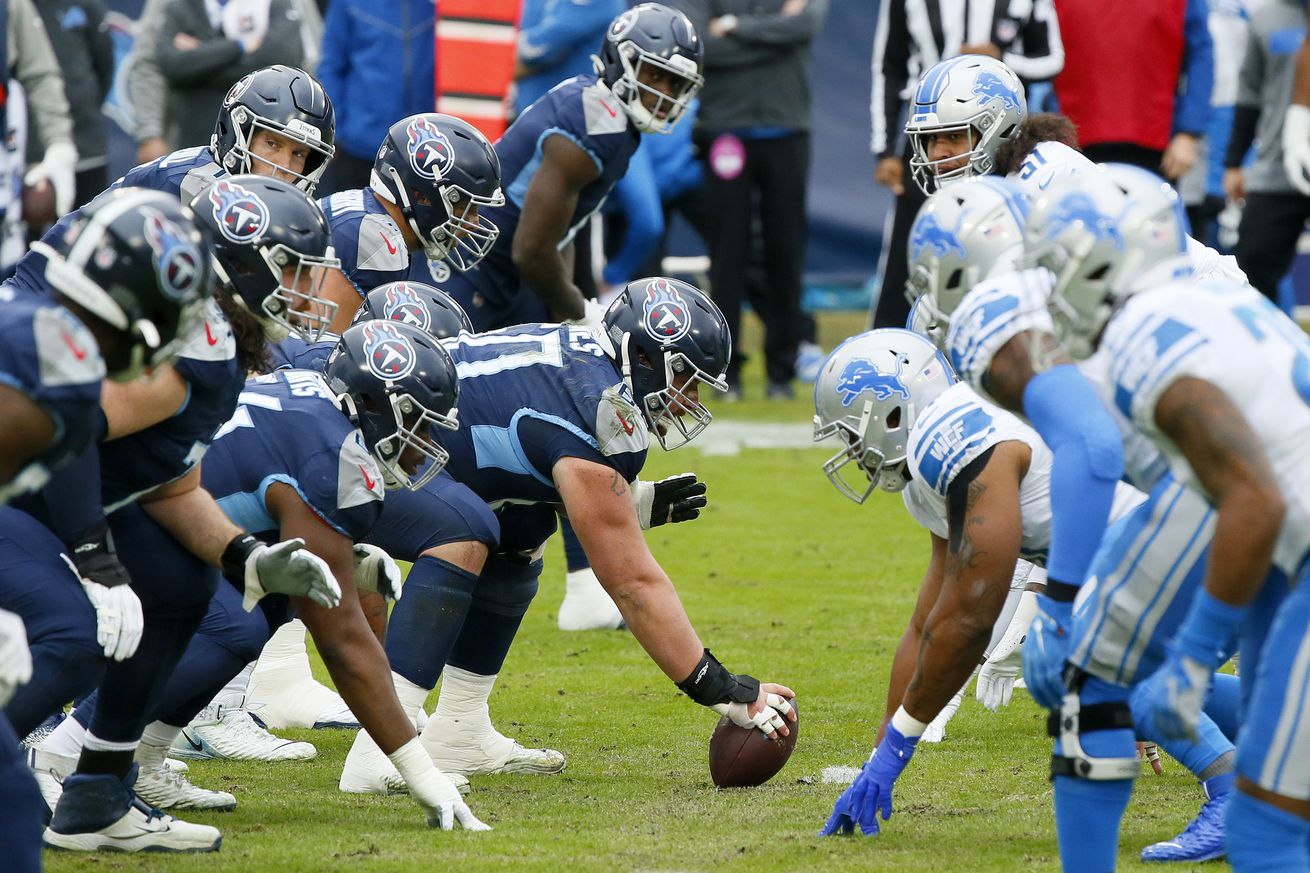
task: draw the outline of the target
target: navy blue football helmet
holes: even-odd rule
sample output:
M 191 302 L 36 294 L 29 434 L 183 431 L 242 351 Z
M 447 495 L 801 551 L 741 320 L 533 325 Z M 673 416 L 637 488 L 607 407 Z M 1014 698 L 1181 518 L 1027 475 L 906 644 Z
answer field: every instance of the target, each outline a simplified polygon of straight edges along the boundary
M 370 291 L 354 318 L 355 323 L 373 318 L 402 321 L 426 331 L 439 339 L 455 338 L 461 333 L 474 333 L 473 326 L 467 314 L 451 296 L 431 285 L 409 281 L 396 281 L 379 286 Z
M 46 258 L 44 274 L 59 298 L 129 339 L 123 355 L 106 356 L 109 376 L 116 381 L 132 381 L 146 369 L 167 362 L 179 348 L 179 338 L 212 290 L 207 243 L 190 210 L 172 196 L 152 190 L 130 187 L 106 191 L 82 208 L 61 238 L 52 245 L 40 241 L 32 243 L 32 249 Z
M 648 427 L 667 451 L 680 447 L 698 435 L 713 418 L 699 400 L 701 384 L 725 393 L 728 388 L 725 376 L 731 356 L 731 338 L 725 318 L 713 301 L 696 287 L 676 279 L 657 277 L 631 281 L 603 315 L 604 332 L 610 341 L 625 380 L 645 418 Z
M 641 3 L 615 18 L 606 31 L 598 56 L 593 56 L 593 65 L 597 74 L 624 108 L 635 126 L 643 132 L 668 133 L 677 124 L 703 83 L 703 44 L 689 19 L 682 12 L 657 3 Z M 661 78 L 668 77 L 668 92 L 643 81 L 642 73 L 647 67 L 657 69 Z M 654 105 L 648 108 L 642 100 L 644 94 L 654 95 Z
M 218 180 L 190 202 L 198 225 L 209 233 L 216 274 L 228 284 L 246 308 L 260 319 L 271 339 L 282 339 L 289 331 L 312 343 L 320 339 L 336 315 L 338 304 L 318 295 L 327 270 L 341 268 L 331 246 L 331 230 L 318 203 L 290 183 L 270 177 L 246 174 Z
M 449 453 L 432 439 L 432 428 L 457 429 L 458 379 L 454 362 L 435 337 L 417 327 L 394 320 L 368 320 L 349 327 L 327 360 L 325 375 L 343 410 L 361 431 L 365 444 L 380 465 L 387 489 L 419 489 L 437 475 L 449 460 Z M 414 450 L 429 462 L 411 475 L 401 465 L 401 457 L 407 448 Z
M 259 131 L 269 131 L 303 144 L 309 152 L 302 172 L 296 173 L 285 167 L 280 168 L 296 179 L 296 186 L 311 194 L 335 152 L 335 117 L 331 100 L 319 82 L 303 70 L 279 64 L 257 70 L 243 77 L 228 92 L 221 103 L 210 147 L 217 161 L 230 175 L 255 172 L 254 163 L 262 160 L 250 152 Z
M 470 269 L 490 251 L 500 233 L 496 225 L 477 210 L 504 205 L 499 159 L 486 137 L 469 123 L 449 115 L 420 113 L 393 123 L 375 159 L 370 185 L 375 194 L 399 207 L 412 232 L 418 237 L 429 260 L 444 260 L 461 272 Z

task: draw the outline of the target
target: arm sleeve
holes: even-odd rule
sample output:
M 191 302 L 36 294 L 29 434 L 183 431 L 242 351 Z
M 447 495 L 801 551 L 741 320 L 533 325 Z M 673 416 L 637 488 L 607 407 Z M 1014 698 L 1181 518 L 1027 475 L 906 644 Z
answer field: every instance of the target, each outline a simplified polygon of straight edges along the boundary
M 1213 89 L 1214 68 L 1213 43 L 1208 24 L 1208 12 L 1206 0 L 1188 0 L 1184 20 L 1184 36 L 1185 40 L 1184 61 L 1185 82 L 1178 96 L 1173 127 L 1175 132 L 1202 136 L 1207 128 Z
M 1224 159 L 1224 168 L 1236 168 L 1242 166 L 1247 152 L 1253 142 L 1260 115 L 1260 106 L 1237 106 L 1233 113 L 1233 124 Z
M 72 122 L 61 73 L 50 40 L 31 0 L 11 0 L 9 7 L 7 46 L 14 75 L 26 90 L 28 110 L 33 114 L 45 148 L 56 142 L 72 143 Z
M 742 42 L 778 46 L 788 46 L 810 42 L 822 27 L 827 11 L 828 0 L 808 0 L 804 9 L 798 14 L 789 16 L 780 14 L 739 16 L 735 29 L 729 34 L 729 38 Z
M 1119 431 L 1090 384 L 1072 365 L 1060 365 L 1034 377 L 1024 391 L 1024 412 L 1053 453 L 1050 489 L 1052 512 L 1052 531 L 1047 570 L 1050 580 L 1081 587 L 1106 527 L 1117 485 L 1123 474 L 1123 447 Z
M 329 4 L 324 20 L 324 28 L 317 77 L 333 103 L 337 116 L 338 129 L 340 129 L 344 110 L 345 82 L 349 72 L 351 53 L 347 48 L 350 42 L 350 17 L 346 2 L 340 0 Z
M 661 198 L 648 150 L 640 147 L 630 162 L 627 173 L 617 184 L 615 190 L 627 224 L 621 247 L 615 256 L 606 263 L 603 273 L 604 282 L 609 285 L 620 285 L 630 280 L 639 266 L 662 237 L 664 228 Z
M 604 30 L 611 18 L 611 8 L 595 0 L 570 0 L 553 8 L 554 14 L 545 16 L 538 22 L 520 32 L 517 47 L 518 59 L 528 67 L 550 66 L 563 60 L 565 56 L 584 41 L 591 41 L 594 35 Z
M 880 158 L 896 154 L 902 107 L 902 94 L 908 82 L 911 40 L 906 21 L 904 3 L 900 0 L 881 0 L 872 59 L 872 81 L 871 108 L 872 128 L 871 151 Z
M 136 39 L 127 63 L 126 87 L 133 117 L 133 137 L 139 142 L 163 136 L 166 83 L 158 65 L 156 53 L 156 45 L 162 25 L 166 0 L 147 0 L 139 21 Z
M 1224 168 L 1234 168 L 1242 166 L 1246 154 L 1254 140 L 1262 105 L 1261 93 L 1264 73 L 1264 46 L 1255 31 L 1248 23 L 1246 46 L 1239 74 L 1238 87 L 1230 135 L 1224 152 Z
M 728 37 L 716 37 L 709 32 L 709 23 L 712 17 L 709 0 L 679 0 L 678 5 L 691 21 L 698 35 L 704 44 L 705 70 L 709 71 L 766 62 L 775 58 L 777 49 L 768 45 L 748 43 Z
M 1038 0 L 1034 4 L 1032 13 L 1021 32 L 1021 52 L 1006 51 L 1001 59 L 1019 76 L 1026 81 L 1041 81 L 1053 79 L 1063 68 L 1065 56 L 1058 21 L 1052 0 Z

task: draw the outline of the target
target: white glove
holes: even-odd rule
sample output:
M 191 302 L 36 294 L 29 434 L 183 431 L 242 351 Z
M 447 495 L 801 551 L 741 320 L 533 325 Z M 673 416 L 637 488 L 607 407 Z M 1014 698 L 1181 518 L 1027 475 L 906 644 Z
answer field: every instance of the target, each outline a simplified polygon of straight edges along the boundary
M 48 182 L 54 188 L 55 206 L 57 216 L 63 216 L 73 209 L 75 197 L 75 177 L 78 154 L 72 143 L 66 142 L 57 142 L 49 145 L 41 162 L 29 169 L 24 177 L 24 184 L 32 188 L 43 182 Z
M 282 594 L 307 598 L 325 608 L 335 608 L 341 601 L 341 590 L 330 568 L 324 560 L 304 548 L 304 541 L 298 537 L 269 546 L 259 543 L 249 551 L 244 564 L 244 589 L 243 608 L 250 612 L 259 600 L 267 594 Z
M 1037 597 L 1035 592 L 1024 590 L 1005 633 L 987 658 L 978 675 L 975 693 L 976 699 L 987 709 L 994 712 L 1010 703 L 1015 683 L 1020 671 L 1022 656 L 1022 646 L 1037 609 Z
M 379 593 L 389 600 L 397 600 L 401 598 L 403 582 L 400 569 L 395 561 L 383 550 L 371 544 L 359 543 L 354 546 L 354 584 L 357 589 Z
M 97 641 L 103 648 L 105 656 L 121 662 L 133 656 L 141 639 L 144 628 L 144 619 L 140 600 L 130 586 L 124 584 L 113 587 L 108 587 L 82 578 L 82 586 L 97 614 Z
M 751 716 L 748 711 L 751 704 L 745 703 L 720 703 L 708 707 L 721 715 L 726 716 L 737 726 L 745 728 L 757 728 L 767 735 L 774 733 L 784 726 L 786 722 L 785 716 L 791 712 L 791 704 L 786 698 L 774 693 L 768 693 L 765 699 L 766 705 L 757 715 Z
M 937 715 L 928 725 L 919 739 L 919 743 L 940 743 L 946 738 L 946 727 L 961 706 L 964 694 L 968 686 L 968 679 L 965 685 L 957 692 Z
M 23 620 L 16 614 L 0 609 L 0 708 L 9 702 L 17 688 L 30 680 L 32 675 L 32 662 Z
M 1303 194 L 1310 196 L 1310 107 L 1293 103 L 1286 108 L 1282 137 L 1284 168 L 1291 184 Z
M 436 767 L 416 736 L 388 757 L 408 785 L 411 796 L 425 812 L 429 827 L 439 827 L 443 830 L 452 831 L 455 823 L 469 831 L 490 831 L 491 827 L 480 821 L 463 800 L 454 784 Z

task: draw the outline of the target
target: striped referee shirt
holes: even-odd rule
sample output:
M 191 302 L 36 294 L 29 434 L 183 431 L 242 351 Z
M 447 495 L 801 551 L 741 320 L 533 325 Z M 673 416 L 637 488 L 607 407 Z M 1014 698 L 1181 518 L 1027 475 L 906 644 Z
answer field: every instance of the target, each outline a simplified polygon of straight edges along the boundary
M 1001 49 L 1003 61 L 1025 82 L 1053 79 L 1063 68 L 1064 56 L 1053 0 L 880 0 L 873 52 L 871 108 L 872 124 L 871 150 L 879 157 L 898 154 L 897 143 L 903 106 L 920 74 L 941 60 L 958 54 L 962 44 L 993 43 Z

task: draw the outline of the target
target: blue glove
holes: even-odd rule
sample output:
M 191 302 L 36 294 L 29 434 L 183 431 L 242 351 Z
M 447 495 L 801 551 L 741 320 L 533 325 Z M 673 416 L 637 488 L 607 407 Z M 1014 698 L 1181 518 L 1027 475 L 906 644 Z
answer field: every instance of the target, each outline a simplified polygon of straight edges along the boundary
M 1155 680 L 1158 693 L 1150 698 L 1146 705 L 1158 737 L 1162 740 L 1196 740 L 1199 721 L 1205 702 L 1213 671 L 1205 664 L 1181 653 L 1173 647 L 1168 658 L 1158 672 Z
M 1022 650 L 1022 663 L 1023 675 L 1029 692 L 1039 705 L 1047 709 L 1059 709 L 1067 689 L 1064 677 L 1065 664 L 1068 658 L 1070 646 L 1069 632 L 1072 622 L 1072 602 L 1054 601 L 1046 595 L 1038 595 L 1038 613 L 1030 628 Z
M 883 741 L 877 748 L 873 756 L 863 767 L 853 783 L 837 800 L 832 813 L 819 835 L 853 834 L 857 823 L 862 834 L 868 836 L 878 835 L 879 829 L 876 813 L 880 811 L 885 822 L 892 816 L 892 788 L 895 781 L 909 762 L 919 738 L 907 738 L 889 723 Z

